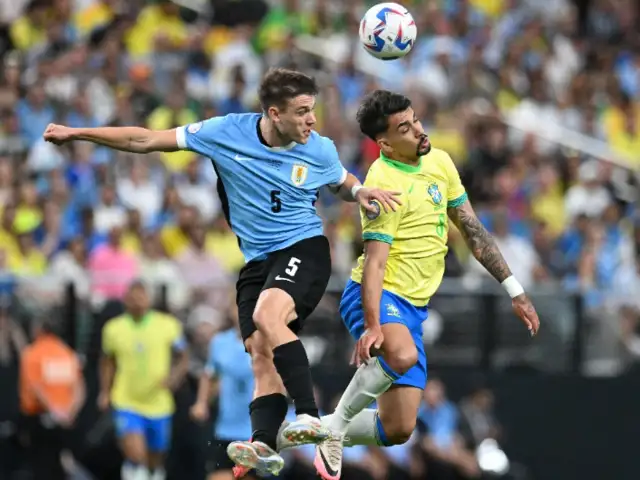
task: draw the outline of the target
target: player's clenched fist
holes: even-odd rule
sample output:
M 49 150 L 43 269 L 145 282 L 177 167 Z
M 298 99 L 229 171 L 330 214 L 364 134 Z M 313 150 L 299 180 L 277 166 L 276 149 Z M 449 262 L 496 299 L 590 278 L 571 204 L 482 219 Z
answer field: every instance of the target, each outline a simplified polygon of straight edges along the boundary
M 72 129 L 68 127 L 61 125 L 53 124 L 49 124 L 45 130 L 43 137 L 45 141 L 53 143 L 57 145 L 61 145 L 70 140 L 71 138 Z

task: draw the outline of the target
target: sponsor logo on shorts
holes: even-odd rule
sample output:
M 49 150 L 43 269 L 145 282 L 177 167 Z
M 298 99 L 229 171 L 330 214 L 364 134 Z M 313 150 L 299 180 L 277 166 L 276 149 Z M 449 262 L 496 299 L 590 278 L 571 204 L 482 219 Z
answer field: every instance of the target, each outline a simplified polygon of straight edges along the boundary
M 203 126 L 203 122 L 199 122 L 197 123 L 191 124 L 187 127 L 187 131 L 192 134 L 194 134 L 201 130 L 202 126 Z
M 400 318 L 400 312 L 398 308 L 394 305 L 389 303 L 390 304 L 386 304 L 387 314 L 387 316 Z
M 380 216 L 381 210 L 379 203 L 375 201 L 371 201 L 370 204 L 371 205 L 375 208 L 375 211 L 366 210 L 366 216 L 369 220 L 373 220 Z

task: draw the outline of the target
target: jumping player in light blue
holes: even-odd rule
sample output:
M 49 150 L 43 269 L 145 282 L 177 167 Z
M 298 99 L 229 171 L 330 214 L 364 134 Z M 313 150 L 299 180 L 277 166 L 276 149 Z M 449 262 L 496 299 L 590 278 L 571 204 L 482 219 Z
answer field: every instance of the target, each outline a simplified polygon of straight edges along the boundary
M 298 420 L 286 426 L 281 435 L 296 443 L 319 443 L 331 434 L 318 419 L 318 410 L 314 399 L 308 359 L 303 346 L 296 334 L 323 296 L 331 273 L 330 247 L 315 206 L 320 187 L 328 186 L 344 200 L 359 202 L 362 207 L 373 212 L 377 211 L 376 201 L 386 210 L 400 203 L 395 192 L 366 188 L 342 167 L 333 141 L 312 131 L 316 121 L 314 110 L 318 90 L 314 79 L 302 73 L 283 69 L 273 69 L 264 76 L 259 93 L 262 113 L 219 117 L 170 130 L 154 131 L 138 127 L 71 128 L 50 124 L 43 135 L 45 140 L 58 144 L 76 140 L 88 141 L 120 150 L 139 153 L 162 151 L 190 150 L 210 159 L 218 175 L 218 190 L 226 218 L 238 239 L 247 263 L 240 273 L 237 285 L 237 300 L 240 328 L 245 347 L 251 356 L 255 382 L 254 399 L 251 404 L 252 441 L 231 442 L 227 452 L 237 465 L 236 474 L 242 476 L 251 469 L 276 475 L 283 467 L 283 460 L 275 451 L 278 432 L 287 412 L 286 392 L 294 400 Z

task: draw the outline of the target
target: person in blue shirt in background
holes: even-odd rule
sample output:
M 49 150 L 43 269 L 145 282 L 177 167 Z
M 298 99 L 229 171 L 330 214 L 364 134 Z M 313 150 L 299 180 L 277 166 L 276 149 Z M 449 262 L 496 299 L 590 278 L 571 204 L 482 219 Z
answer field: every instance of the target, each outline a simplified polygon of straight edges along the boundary
M 237 307 L 233 305 L 229 313 L 230 321 L 229 328 L 215 334 L 210 341 L 207 362 L 199 383 L 196 403 L 191 407 L 191 417 L 202 423 L 208 419 L 210 407 L 210 399 L 218 395 L 218 413 L 213 430 L 213 438 L 210 444 L 207 464 L 208 480 L 230 480 L 234 478 L 232 471 L 234 463 L 225 452 L 230 442 L 238 440 L 249 440 L 252 434 L 251 420 L 247 412 L 253 397 L 254 381 L 250 357 L 246 354 L 238 326 L 238 314 Z

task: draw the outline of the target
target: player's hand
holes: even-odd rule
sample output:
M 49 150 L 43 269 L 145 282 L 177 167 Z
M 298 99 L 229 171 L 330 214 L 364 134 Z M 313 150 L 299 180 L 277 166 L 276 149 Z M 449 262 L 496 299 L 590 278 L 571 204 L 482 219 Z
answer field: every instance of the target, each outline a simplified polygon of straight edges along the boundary
M 535 336 L 539 330 L 540 322 L 536 311 L 532 303 L 525 293 L 524 293 L 512 299 L 512 305 L 514 313 L 519 317 L 528 329 L 531 336 Z
M 400 205 L 403 203 L 397 198 L 402 192 L 382 190 L 382 189 L 362 187 L 356 194 L 356 199 L 364 209 L 373 213 L 379 213 L 379 207 L 374 203 L 376 202 L 381 206 L 386 213 L 390 210 L 396 211 L 396 205 Z
M 50 142 L 57 145 L 61 145 L 73 139 L 72 138 L 73 129 L 62 125 L 53 124 L 49 124 L 43 133 L 43 137 L 45 141 Z
M 98 397 L 97 402 L 99 410 L 103 412 L 108 410 L 109 409 L 110 401 L 109 394 L 107 393 L 101 392 Z
M 190 412 L 192 419 L 198 422 L 203 422 L 207 420 L 209 415 L 209 411 L 207 405 L 197 402 L 191 407 Z
M 356 344 L 353 355 L 351 360 L 351 364 L 355 364 L 358 368 L 361 364 L 366 363 L 371 359 L 371 348 L 380 349 L 384 341 L 384 337 L 380 325 L 371 328 L 367 328 Z

